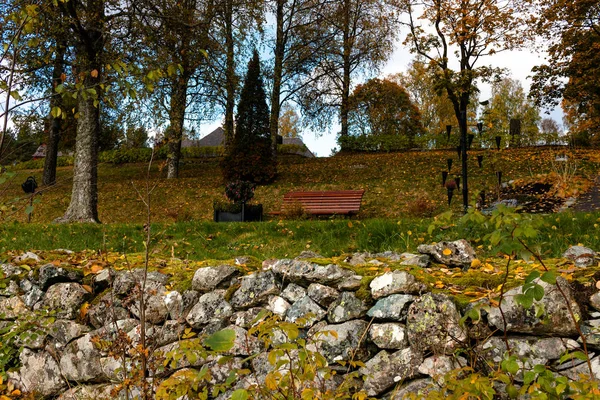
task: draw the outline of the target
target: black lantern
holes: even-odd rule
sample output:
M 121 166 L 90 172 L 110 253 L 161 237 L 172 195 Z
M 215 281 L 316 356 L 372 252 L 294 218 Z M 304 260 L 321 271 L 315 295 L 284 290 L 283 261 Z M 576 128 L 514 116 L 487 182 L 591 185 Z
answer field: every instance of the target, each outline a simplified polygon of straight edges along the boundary
M 481 122 L 477 123 L 477 128 L 479 135 L 481 135 L 483 130 L 483 124 L 484 123 Z
M 450 171 L 453 163 L 453 159 L 449 158 L 447 159 L 448 171 Z
M 452 125 L 446 125 L 447 141 L 451 140 L 450 139 L 451 132 L 452 128 Z
M 500 150 L 501 138 L 501 136 L 496 136 L 495 138 L 497 149 Z
M 458 156 L 459 160 L 460 160 L 462 155 L 461 150 L 461 146 L 457 146 L 456 149 Z
M 25 193 L 29 194 L 33 194 L 37 188 L 38 186 L 36 181 L 34 177 L 30 175 L 22 185 L 22 188 Z
M 483 190 L 481 193 L 480 191 L 480 197 L 482 207 L 484 204 L 485 206 L 486 195 L 485 197 L 485 193 Z
M 479 168 L 482 168 L 483 155 L 478 155 L 477 158 L 477 160 Z
M 501 186 L 502 180 L 502 171 L 497 171 L 496 174 L 498 182 L 498 185 Z
M 468 148 L 470 151 L 475 135 L 473 134 L 469 134 L 468 137 Z
M 456 188 L 460 190 L 460 181 L 461 181 L 460 177 L 456 177 L 454 180 L 455 182 Z
M 448 172 L 446 171 L 442 171 L 442 186 L 445 186 L 448 175 Z
M 454 188 L 450 187 L 448 187 L 447 190 L 448 205 L 452 204 L 451 203 L 454 191 Z

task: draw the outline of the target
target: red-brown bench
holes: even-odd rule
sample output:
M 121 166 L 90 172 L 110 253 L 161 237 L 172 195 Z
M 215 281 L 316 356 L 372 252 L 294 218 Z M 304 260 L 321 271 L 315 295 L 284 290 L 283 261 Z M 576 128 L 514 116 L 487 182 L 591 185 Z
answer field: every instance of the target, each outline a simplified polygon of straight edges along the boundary
M 364 192 L 364 190 L 343 190 L 339 191 L 322 191 L 300 192 L 290 192 L 284 195 L 282 207 L 280 211 L 269 213 L 274 215 L 283 214 L 295 210 L 299 207 L 307 214 L 312 215 L 351 215 L 359 212 Z

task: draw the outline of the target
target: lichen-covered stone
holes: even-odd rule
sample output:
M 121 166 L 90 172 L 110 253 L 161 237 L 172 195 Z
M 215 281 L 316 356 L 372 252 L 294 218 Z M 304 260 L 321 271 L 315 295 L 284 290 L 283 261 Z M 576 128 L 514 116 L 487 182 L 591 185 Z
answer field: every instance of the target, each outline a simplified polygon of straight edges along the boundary
M 110 287 L 112 284 L 117 274 L 113 269 L 109 268 L 105 268 L 100 271 L 94 275 L 93 280 L 93 287 L 96 292 L 100 292 Z
M 83 276 L 83 272 L 80 270 L 60 267 L 50 263 L 40 267 L 39 272 L 38 283 L 41 289 L 45 290 L 52 285 L 59 283 L 74 282 L 81 283 Z
M 130 318 L 130 312 L 123 307 L 121 299 L 110 293 L 106 293 L 101 297 L 94 300 L 88 309 L 87 317 L 91 325 L 95 328 L 100 328 L 113 320 L 124 320 Z
M 361 299 L 357 298 L 353 292 L 343 292 L 340 297 L 331 304 L 328 310 L 327 318 L 330 323 L 336 324 L 363 317 L 367 312 L 369 308 Z
M 130 271 L 120 271 L 114 280 L 113 285 L 113 292 L 117 295 L 130 295 L 132 291 L 136 286 L 140 291 L 144 278 L 145 270 L 140 268 Z M 169 280 L 169 276 L 156 271 L 149 271 L 146 275 L 146 290 L 155 290 L 167 284 Z
M 250 335 L 246 329 L 234 325 L 230 325 L 224 329 L 232 329 L 235 333 L 235 338 L 234 343 L 232 348 L 225 353 L 227 354 L 237 356 L 249 356 L 260 352 L 262 348 L 261 342 L 255 337 Z
M 41 257 L 40 257 L 36 254 L 32 252 L 26 252 L 16 257 L 12 260 L 14 264 L 21 265 L 25 264 L 30 265 L 34 265 L 42 261 Z
M 577 328 L 570 314 L 569 305 L 576 318 L 581 318 L 581 312 L 568 283 L 564 278 L 558 276 L 557 281 L 567 298 L 563 297 L 556 285 L 549 284 L 538 279 L 533 282 L 539 284 L 544 290 L 544 296 L 539 302 L 534 300 L 534 305 L 528 309 L 524 309 L 522 305 L 516 303 L 515 296 L 522 294 L 522 286 L 512 289 L 505 293 L 501 306 L 503 311 L 504 318 L 499 307 L 492 307 L 488 313 L 488 320 L 491 325 L 502 331 L 532 334 L 534 335 L 567 337 L 577 335 Z M 536 316 L 539 306 L 543 306 L 541 315 Z M 503 324 L 506 319 L 506 328 Z
M 399 382 L 412 379 L 418 375 L 418 368 L 423 359 L 421 353 L 413 351 L 410 347 L 391 354 L 384 350 L 380 352 L 367 362 L 359 371 L 365 377 L 365 383 L 363 388 L 369 396 L 376 396 L 386 391 Z
M 336 289 L 340 291 L 355 291 L 361 288 L 362 282 L 363 277 L 359 275 L 350 275 L 340 280 L 335 286 Z
M 306 296 L 293 304 L 288 310 L 286 316 L 286 321 L 299 323 L 298 319 L 304 319 L 303 326 L 308 327 L 320 320 L 326 315 L 326 311 L 322 309 L 319 305 L 307 296 Z
M 467 360 L 462 357 L 458 357 L 442 355 L 435 355 L 425 359 L 418 368 L 419 373 L 434 378 L 438 384 L 443 385 L 444 381 L 444 376 L 451 371 L 457 369 L 462 368 L 467 366 Z
M 572 246 L 563 253 L 562 257 L 574 262 L 576 267 L 588 267 L 594 265 L 595 263 L 596 252 L 589 248 L 582 246 Z
M 201 296 L 197 304 L 191 309 L 186 318 L 186 321 L 193 327 L 197 329 L 207 324 L 212 320 L 216 319 L 223 320 L 228 320 L 233 313 L 233 309 L 229 303 L 224 298 L 225 290 L 215 290 L 217 291 L 207 293 Z
M 341 295 L 338 291 L 328 286 L 323 285 L 316 283 L 312 283 L 314 284 L 310 284 L 307 290 L 307 295 L 321 306 L 326 308 L 330 306 L 332 302 L 336 300 Z
M 371 354 L 370 350 L 362 339 L 367 333 L 368 326 L 368 322 L 361 320 L 353 320 L 341 324 L 329 325 L 325 325 L 314 332 L 312 342 L 307 348 L 311 351 L 317 351 L 322 355 L 330 362 L 345 360 L 366 361 Z M 335 335 L 330 333 L 335 331 Z
M 91 294 L 87 291 L 78 283 L 57 283 L 59 284 L 52 285 L 46 292 L 41 304 L 41 308 L 47 308 L 54 311 L 57 318 L 70 319 L 75 319 L 79 314 L 81 305 L 88 299 L 91 297 Z
M 60 344 L 66 345 L 74 339 L 78 338 L 90 332 L 91 329 L 88 326 L 76 323 L 77 322 L 61 319 L 63 320 L 57 320 L 53 323 L 48 332 L 50 336 L 57 340 Z
M 431 261 L 431 257 L 428 255 L 421 255 L 409 254 L 411 255 L 406 257 L 401 261 L 400 265 L 407 265 L 416 266 L 422 268 L 426 268 L 430 266 Z M 406 254 L 408 253 L 404 253 L 403 256 Z
M 259 305 L 266 303 L 271 295 L 278 295 L 280 291 L 275 276 L 272 271 L 268 271 L 264 272 L 259 272 L 248 275 L 241 278 L 240 288 L 235 291 L 230 303 L 236 309 L 243 309 Z
M 97 400 L 121 400 L 141 398 L 141 394 L 137 388 L 130 388 L 127 396 L 125 392 L 127 390 L 119 384 L 98 384 L 96 385 L 82 385 L 76 386 L 62 393 L 56 400 L 86 400 L 90 399 Z
M 274 314 L 284 318 L 288 310 L 291 306 L 286 300 L 279 296 L 271 296 L 268 301 L 266 309 L 270 311 Z
M 167 319 L 169 312 L 165 303 L 165 289 L 163 285 L 155 290 L 147 289 L 144 298 L 146 320 L 150 323 L 155 324 L 161 324 Z M 141 318 L 141 310 L 139 298 L 139 294 L 135 294 L 133 303 L 128 308 L 130 312 L 138 318 Z
M 65 378 L 70 381 L 81 382 L 103 382 L 107 379 L 103 372 L 100 364 L 101 354 L 92 341 L 93 333 L 89 333 L 67 345 L 60 359 L 60 369 Z
M 5 264 L 0 264 L 0 271 L 2 275 L 3 278 L 8 278 L 22 274 L 25 270 L 13 264 L 9 263 L 3 263 Z
M 393 349 L 398 350 L 408 347 L 408 339 L 405 325 L 398 323 L 384 323 L 380 324 L 372 324 L 369 330 L 369 337 L 376 346 L 381 349 Z
M 420 297 L 411 304 L 408 311 L 406 326 L 408 334 L 409 342 L 412 348 L 423 352 L 431 351 L 435 354 L 451 354 L 457 349 L 461 347 L 466 338 L 466 333 L 460 325 L 460 315 L 457 310 L 455 305 L 448 296 L 441 294 L 433 294 L 429 293 Z
M 311 283 L 319 283 L 324 285 L 335 286 L 346 278 L 353 276 L 355 274 L 350 270 L 346 269 L 334 264 L 322 265 L 302 260 L 281 259 L 272 266 L 272 271 L 283 279 L 305 286 Z
M 265 319 L 269 314 L 268 310 L 264 308 L 260 307 L 254 307 L 244 311 L 240 311 L 233 313 L 230 319 L 231 324 L 239 326 L 243 328 L 248 329 L 255 326 Z
M 200 292 L 208 292 L 217 288 L 220 284 L 238 273 L 238 270 L 234 267 L 230 265 L 221 265 L 217 266 L 212 266 L 200 268 L 195 272 L 192 282 L 192 288 Z
M 20 297 L 9 297 L 5 298 L 0 296 L 0 320 L 13 320 L 29 312 L 28 308 Z
M 367 316 L 380 320 L 388 320 L 401 322 L 405 320 L 409 305 L 418 297 L 404 294 L 395 294 L 384 298 L 379 299 L 375 305 L 367 312 Z
M 292 303 L 296 302 L 307 295 L 307 290 L 299 285 L 291 283 L 281 292 L 280 296 Z
M 393 391 L 391 396 L 390 396 L 389 400 L 404 400 L 410 397 L 407 396 L 417 396 L 414 398 L 421 399 L 425 399 L 430 392 L 436 389 L 436 386 L 431 378 L 425 378 L 421 379 L 416 379 L 409 382 L 401 386 L 396 390 Z
M 396 271 L 386 273 L 373 279 L 370 284 L 371 292 L 373 299 L 377 299 L 394 294 L 420 294 L 426 290 L 426 286 L 422 283 L 418 282 L 413 275 L 405 271 L 395 270 Z
M 51 397 L 57 395 L 67 388 L 67 384 L 64 379 L 58 364 L 51 355 L 44 351 L 40 352 L 34 352 L 25 348 L 21 353 L 19 357 L 21 364 L 18 375 L 13 375 L 11 381 L 24 393 L 34 393 L 46 397 Z
M 476 253 L 466 240 L 462 239 L 451 242 L 443 241 L 433 245 L 420 245 L 417 249 L 420 253 L 430 255 L 436 263 L 443 264 L 452 267 L 469 267 L 474 259 L 476 259 Z

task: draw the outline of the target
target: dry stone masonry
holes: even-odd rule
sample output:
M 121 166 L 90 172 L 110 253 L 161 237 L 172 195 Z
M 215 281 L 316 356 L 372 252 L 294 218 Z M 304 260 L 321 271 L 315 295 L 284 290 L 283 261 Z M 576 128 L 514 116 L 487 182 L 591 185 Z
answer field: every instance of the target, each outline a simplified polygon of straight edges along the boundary
M 437 384 L 443 384 L 445 374 L 454 369 L 469 366 L 478 369 L 498 365 L 502 360 L 508 344 L 523 366 L 530 368 L 539 363 L 549 366 L 558 374 L 573 378 L 586 371 L 582 361 L 570 360 L 561 365 L 560 360 L 565 353 L 582 350 L 567 304 L 580 320 L 584 317 L 568 282 L 561 278 L 556 282 L 567 296 L 566 302 L 555 286 L 539 281 L 546 295 L 529 309 L 525 309 L 514 301 L 521 288 L 506 291 L 501 307 L 486 307 L 481 320 L 474 324 L 461 324 L 461 318 L 469 310 L 460 309 L 449 295 L 437 292 L 408 272 L 400 269 L 382 273 L 370 280 L 356 273 L 361 269 L 343 266 L 398 266 L 412 262 L 413 268 L 425 268 L 433 262 L 464 269 L 476 256 L 466 240 L 420 247 L 421 254 L 363 253 L 349 256 L 343 265 L 319 263 L 317 254 L 303 254 L 295 259 L 267 260 L 259 270 L 244 276 L 236 266 L 218 263 L 195 271 L 190 289 L 180 292 L 169 289 L 172 277 L 155 271 L 148 273 L 144 295 L 146 314 L 146 338 L 154 361 L 185 350 L 191 342 L 191 334 L 203 336 L 229 328 L 235 335 L 235 342 L 222 361 L 215 355 L 204 358 L 178 357 L 151 372 L 151 384 L 155 390 L 166 379 L 187 376 L 206 366 L 211 372 L 209 386 L 225 382 L 231 371 L 247 369 L 253 372 L 238 378 L 227 392 L 217 398 L 226 399 L 235 389 L 264 384 L 267 374 L 275 368 L 267 356 L 270 348 L 290 340 L 284 332 L 274 333 L 268 345 L 258 337 L 256 327 L 272 314 L 282 321 L 299 325 L 301 337 L 307 339 L 307 350 L 319 352 L 338 374 L 325 382 L 332 387 L 339 385 L 346 373 L 354 373 L 354 390 L 363 390 L 369 396 L 389 400 L 401 399 L 410 392 L 422 396 Z M 126 371 L 137 367 L 127 355 L 114 350 L 124 341 L 133 349 L 141 340 L 140 295 L 143 270 L 117 271 L 107 268 L 95 274 L 89 283 L 78 270 L 45 262 L 35 253 L 26 253 L 1 266 L 0 327 L 11 330 L 24 326 L 36 327 L 20 334 L 14 345 L 20 347 L 19 367 L 9 374 L 11 383 L 25 393 L 32 393 L 42 399 L 125 399 L 125 393 L 119 389 Z M 592 353 L 600 351 L 600 319 L 581 320 Z M 595 262 L 596 253 L 589 249 L 573 248 L 564 256 L 583 268 Z M 466 348 L 474 349 L 485 360 L 484 365 L 469 365 Z M 600 293 L 592 294 L 589 304 L 600 312 Z M 600 379 L 600 356 L 594 356 L 591 363 Z M 293 358 L 299 353 L 291 351 L 284 356 Z M 129 398 L 140 395 L 133 388 Z M 33 322 L 49 320 L 46 325 Z M 348 361 L 361 362 L 353 367 Z

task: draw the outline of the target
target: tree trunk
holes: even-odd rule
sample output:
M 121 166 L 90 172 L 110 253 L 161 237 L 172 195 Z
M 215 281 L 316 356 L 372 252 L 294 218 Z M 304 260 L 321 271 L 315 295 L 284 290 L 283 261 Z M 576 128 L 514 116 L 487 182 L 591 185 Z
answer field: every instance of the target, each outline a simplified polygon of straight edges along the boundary
M 280 110 L 281 106 L 280 101 L 283 64 L 283 60 L 285 51 L 285 42 L 283 24 L 284 26 L 284 6 L 285 0 L 277 0 L 276 21 L 276 42 L 274 56 L 275 55 L 273 77 L 273 84 L 271 100 L 270 131 L 273 156 L 277 156 L 277 140 L 279 124 Z
M 352 47 L 350 31 L 350 2 L 347 0 L 344 3 L 344 13 L 343 50 L 343 65 L 342 88 L 342 93 L 340 113 L 341 127 L 340 136 L 344 137 L 348 136 L 349 128 L 348 122 L 349 102 L 351 78 L 350 76 L 351 72 L 351 53 Z
M 86 6 L 87 15 L 85 21 L 85 27 L 80 25 L 75 29 L 76 49 L 76 63 L 77 71 L 83 76 L 82 81 L 85 93 L 80 92 L 78 96 L 78 112 L 75 159 L 73 171 L 73 185 L 70 205 L 62 218 L 58 218 L 55 222 L 99 222 L 97 207 L 98 200 L 97 183 L 98 148 L 100 131 L 99 86 L 102 72 L 104 45 L 104 0 L 88 0 Z M 71 18 L 78 18 L 77 12 L 71 7 L 69 11 Z M 97 94 L 93 96 L 92 89 Z
M 224 129 L 225 135 L 225 144 L 228 145 L 231 141 L 234 135 L 234 118 L 235 96 L 236 87 L 235 64 L 235 46 L 233 34 L 233 7 L 232 0 L 226 0 L 225 18 L 226 36 L 226 97 L 225 120 L 225 125 Z
M 181 149 L 181 143 L 183 135 L 183 129 L 186 107 L 188 83 L 189 82 L 188 71 L 184 70 L 182 75 L 175 77 L 172 84 L 171 101 L 169 114 L 170 120 L 170 125 L 168 133 L 168 142 L 169 150 L 167 162 L 168 166 L 167 179 L 173 179 L 178 178 Z
M 58 152 L 58 148 L 62 127 L 62 121 L 60 117 L 53 117 L 50 115 L 49 117 L 51 121 L 46 144 L 46 150 L 42 183 L 45 185 L 53 185 L 56 181 L 56 173 Z M 52 76 L 52 92 L 57 85 L 62 83 L 61 77 L 64 71 L 64 59 L 66 48 L 65 44 L 58 41 L 57 45 Z M 62 108 L 63 103 L 61 95 L 55 95 L 50 100 L 50 109 L 57 107 Z

